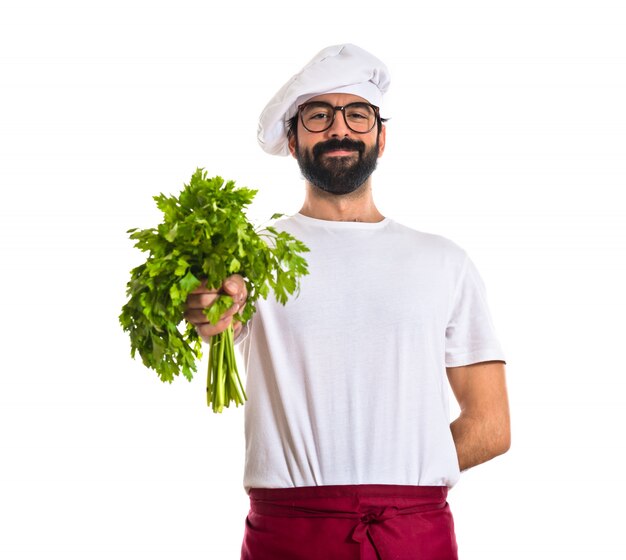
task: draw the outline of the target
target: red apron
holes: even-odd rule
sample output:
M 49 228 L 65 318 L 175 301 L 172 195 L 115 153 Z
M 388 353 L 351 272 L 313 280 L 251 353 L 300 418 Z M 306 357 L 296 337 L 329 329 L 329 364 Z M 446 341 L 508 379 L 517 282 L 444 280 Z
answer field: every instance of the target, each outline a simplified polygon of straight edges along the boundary
M 457 547 L 452 516 L 447 500 L 447 486 L 354 485 L 350 486 L 324 486 L 276 489 L 250 489 L 251 508 L 247 517 L 242 548 L 241 560 L 457 560 Z

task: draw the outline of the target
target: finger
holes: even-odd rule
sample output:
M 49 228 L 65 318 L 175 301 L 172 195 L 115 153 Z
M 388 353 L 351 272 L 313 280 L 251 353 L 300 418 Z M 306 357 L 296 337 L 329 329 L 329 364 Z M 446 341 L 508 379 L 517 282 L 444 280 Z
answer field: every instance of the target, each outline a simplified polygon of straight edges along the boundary
M 201 325 L 209 323 L 208 319 L 204 313 L 202 309 L 187 309 L 183 315 L 185 319 L 193 325 L 197 327 Z
M 244 278 L 240 275 L 234 274 L 225 279 L 222 287 L 225 292 L 232 297 L 235 302 L 243 302 L 247 297 L 247 293 L 246 286 Z
M 244 301 L 243 303 L 239 304 L 238 308 L 237 313 L 242 313 L 244 310 L 246 306 L 246 302 Z
M 217 292 L 213 291 L 214 292 L 192 293 L 188 296 L 186 304 L 187 309 L 202 309 L 210 307 L 214 303 L 218 296 Z
M 203 324 L 210 323 L 205 313 L 205 307 L 199 308 L 188 307 L 183 314 L 184 318 L 195 326 L 198 326 Z M 234 304 L 224 312 L 220 318 L 220 320 L 234 316 L 240 309 L 239 304 Z
M 217 324 L 213 325 L 210 323 L 206 323 L 196 326 L 196 330 L 200 336 L 205 342 L 209 342 L 210 338 L 222 332 L 227 329 L 230 324 L 232 320 L 232 316 L 227 317 L 223 317 Z
M 206 278 L 202 280 L 201 281 L 201 285 L 196 288 L 190 292 L 190 294 L 203 293 L 215 293 L 218 291 L 215 289 L 207 288 L 207 280 Z

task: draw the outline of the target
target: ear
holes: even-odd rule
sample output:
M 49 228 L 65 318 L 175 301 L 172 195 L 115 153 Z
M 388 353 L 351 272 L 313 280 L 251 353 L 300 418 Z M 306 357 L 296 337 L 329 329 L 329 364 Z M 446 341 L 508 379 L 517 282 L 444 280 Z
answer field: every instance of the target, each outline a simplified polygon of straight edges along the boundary
M 383 155 L 385 147 L 386 141 L 386 127 L 384 124 L 381 126 L 381 130 L 379 136 L 379 145 L 378 156 L 379 158 Z
M 295 159 L 296 157 L 296 134 L 291 134 L 288 138 L 288 144 L 289 150 L 291 154 Z

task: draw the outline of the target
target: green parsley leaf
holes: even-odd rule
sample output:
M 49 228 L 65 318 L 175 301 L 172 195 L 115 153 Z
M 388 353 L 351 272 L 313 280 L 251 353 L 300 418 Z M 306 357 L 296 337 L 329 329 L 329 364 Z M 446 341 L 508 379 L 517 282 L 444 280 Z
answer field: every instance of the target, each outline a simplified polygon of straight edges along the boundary
M 146 367 L 155 370 L 161 380 L 171 382 L 180 373 L 190 381 L 202 356 L 202 341 L 193 327 L 184 322 L 185 303 L 190 292 L 197 288 L 205 278 L 208 288 L 219 289 L 227 276 L 236 272 L 244 277 L 248 293 L 247 304 L 235 318 L 245 324 L 256 310 L 255 303 L 260 297 L 266 298 L 271 290 L 278 301 L 284 305 L 290 296 L 298 293 L 300 277 L 308 273 L 306 260 L 302 256 L 309 248 L 286 232 L 280 232 L 270 226 L 258 230 L 247 220 L 245 209 L 252 201 L 257 191 L 235 185 L 235 181 L 226 181 L 219 176 L 208 178 L 205 170 L 198 168 L 177 197 L 160 194 L 153 197 L 164 221 L 155 228 L 140 230 L 136 228 L 127 231 L 136 248 L 147 254 L 146 261 L 132 270 L 126 293 L 129 299 L 122 309 L 119 320 L 123 330 L 129 334 L 132 358 L 138 353 Z M 211 339 L 207 380 L 207 402 L 215 412 L 220 412 L 232 402 L 242 404 L 246 398 L 237 370 L 234 349 L 232 326 Z M 233 303 L 231 296 L 221 295 L 205 313 L 213 325 Z M 272 219 L 283 216 L 275 213 Z

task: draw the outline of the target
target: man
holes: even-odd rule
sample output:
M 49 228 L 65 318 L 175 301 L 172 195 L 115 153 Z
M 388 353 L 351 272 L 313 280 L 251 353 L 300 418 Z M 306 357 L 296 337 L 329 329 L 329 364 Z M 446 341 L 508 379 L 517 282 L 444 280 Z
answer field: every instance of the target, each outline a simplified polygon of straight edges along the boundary
M 251 500 L 242 549 L 242 559 L 457 559 L 457 546 L 446 492 L 459 480 L 460 472 L 507 451 L 510 438 L 504 357 L 494 331 L 479 274 L 464 250 L 446 238 L 409 229 L 380 214 L 372 197 L 371 175 L 385 150 L 386 128 L 378 110 L 389 84 L 388 70 L 379 59 L 349 43 L 324 49 L 277 93 L 260 116 L 259 143 L 270 154 L 291 155 L 297 160 L 305 180 L 305 201 L 299 213 L 276 224 L 308 245 L 309 275 L 303 278 L 300 295 L 283 306 L 271 300 L 257 302 L 257 313 L 245 327 L 235 324 L 235 332 L 246 363 L 248 401 L 245 407 L 246 457 L 244 484 Z M 217 325 L 210 325 L 202 312 L 219 294 L 200 288 L 189 297 L 187 316 L 205 341 L 225 328 L 245 302 L 245 283 L 239 275 L 226 278 L 221 291 L 232 295 L 236 302 Z M 448 381 L 461 408 L 460 417 L 449 424 Z

